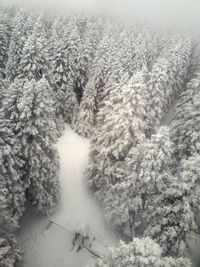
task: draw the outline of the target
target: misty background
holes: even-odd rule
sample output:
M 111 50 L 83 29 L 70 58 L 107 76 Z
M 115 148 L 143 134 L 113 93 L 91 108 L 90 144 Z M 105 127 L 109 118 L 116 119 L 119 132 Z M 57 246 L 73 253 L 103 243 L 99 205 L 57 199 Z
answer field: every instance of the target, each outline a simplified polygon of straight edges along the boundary
M 147 23 L 162 24 L 166 23 L 169 25 L 176 25 L 176 26 L 186 30 L 190 30 L 199 31 L 200 17 L 199 15 L 200 11 L 200 0 L 122 0 L 64 0 L 0 0 L 1 5 L 11 5 L 15 4 L 23 6 L 39 7 L 46 8 L 73 8 L 83 10 L 88 10 L 108 12 L 122 16 L 134 18 L 136 20 L 141 20 Z

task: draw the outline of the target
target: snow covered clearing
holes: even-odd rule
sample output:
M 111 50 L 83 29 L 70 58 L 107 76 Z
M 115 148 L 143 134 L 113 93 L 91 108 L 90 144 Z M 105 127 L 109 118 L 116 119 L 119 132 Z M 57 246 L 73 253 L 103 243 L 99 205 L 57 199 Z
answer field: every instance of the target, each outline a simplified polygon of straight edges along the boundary
M 63 135 L 59 140 L 57 146 L 60 156 L 60 160 L 61 168 L 60 172 L 61 190 L 61 203 L 56 213 L 52 218 L 52 220 L 72 231 L 77 231 L 82 223 L 90 225 L 90 231 L 89 235 L 96 238 L 92 245 L 92 249 L 103 255 L 107 253 L 107 246 L 113 245 L 116 241 L 114 234 L 110 227 L 105 225 L 101 208 L 89 191 L 86 185 L 86 178 L 84 175 L 84 171 L 87 165 L 89 148 L 89 141 L 79 136 L 73 132 L 68 125 Z M 73 251 L 70 251 L 72 247 L 72 234 L 66 232 L 53 224 L 48 230 L 44 230 L 48 223 L 47 218 L 35 216 L 29 214 L 25 220 L 20 243 L 24 253 L 24 267 L 84 267 L 92 260 L 93 256 L 84 248 L 77 253 L 75 247 Z

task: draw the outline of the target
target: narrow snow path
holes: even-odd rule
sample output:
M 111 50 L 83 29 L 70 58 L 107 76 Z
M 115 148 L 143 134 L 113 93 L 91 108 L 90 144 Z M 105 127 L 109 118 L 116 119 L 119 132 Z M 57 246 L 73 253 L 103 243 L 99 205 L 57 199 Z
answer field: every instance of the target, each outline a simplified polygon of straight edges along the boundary
M 172 121 L 173 120 L 176 113 L 176 109 L 177 101 L 179 100 L 176 100 L 170 107 L 168 111 L 166 113 L 162 118 L 160 124 L 160 126 L 169 126 Z
M 73 132 L 69 126 L 68 126 L 57 144 L 57 148 L 59 152 L 61 168 L 60 172 L 61 192 L 61 203 L 56 213 L 52 218 L 54 221 L 72 231 L 76 231 L 83 222 L 90 226 L 90 237 L 96 238 L 92 245 L 93 249 L 103 255 L 107 253 L 107 247 L 113 244 L 116 240 L 109 226 L 105 225 L 101 208 L 89 191 L 87 187 L 87 183 L 84 175 L 84 171 L 87 165 L 89 148 L 89 141 L 82 138 Z M 72 234 L 66 232 L 53 224 L 47 231 L 45 228 L 48 222 L 46 218 L 33 217 L 29 214 L 25 220 L 20 243 L 24 253 L 24 267 L 84 267 L 92 260 L 93 256 L 85 249 L 77 253 L 76 250 L 70 251 L 72 246 Z

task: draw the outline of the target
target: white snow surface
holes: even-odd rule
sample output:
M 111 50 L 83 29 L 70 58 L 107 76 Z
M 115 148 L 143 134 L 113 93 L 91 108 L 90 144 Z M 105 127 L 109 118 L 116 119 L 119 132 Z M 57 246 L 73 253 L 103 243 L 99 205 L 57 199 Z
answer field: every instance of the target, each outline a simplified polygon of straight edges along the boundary
M 87 186 L 87 181 L 84 172 L 87 166 L 89 149 L 89 141 L 75 134 L 67 124 L 64 134 L 56 145 L 59 152 L 61 169 L 60 170 L 61 194 L 61 202 L 55 214 L 51 219 L 60 225 L 67 228 L 73 232 L 79 229 L 81 225 L 86 224 L 90 230 L 89 236 L 97 238 L 92 244 L 92 249 L 102 255 L 107 254 L 107 247 L 115 244 L 117 240 L 114 233 L 109 225 L 104 222 L 103 210 L 94 198 Z M 48 218 L 29 214 L 25 220 L 22 230 L 20 241 L 21 246 L 24 252 L 24 267 L 85 267 L 95 258 L 84 248 L 77 253 L 76 248 L 71 252 L 73 235 L 61 229 L 53 224 L 48 230 L 44 230 L 48 223 Z

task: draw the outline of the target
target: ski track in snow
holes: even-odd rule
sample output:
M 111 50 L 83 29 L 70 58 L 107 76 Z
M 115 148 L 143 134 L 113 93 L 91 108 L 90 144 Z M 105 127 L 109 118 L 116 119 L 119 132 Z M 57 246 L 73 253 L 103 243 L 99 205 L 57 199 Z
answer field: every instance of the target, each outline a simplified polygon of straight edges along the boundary
M 60 161 L 61 203 L 52 219 L 54 221 L 72 231 L 76 231 L 82 222 L 87 224 L 91 227 L 90 236 L 96 238 L 92 245 L 92 249 L 96 250 L 100 255 L 104 255 L 108 252 L 106 247 L 115 244 L 117 240 L 110 226 L 105 224 L 101 207 L 94 198 L 87 187 L 87 182 L 84 173 L 88 161 L 89 141 L 75 134 L 67 124 L 67 126 L 64 133 L 56 145 L 60 156 Z M 48 222 L 47 217 L 35 216 L 30 214 L 26 216 L 20 239 L 20 244 L 24 252 L 24 267 L 84 267 L 95 258 L 84 248 L 78 254 L 75 249 L 71 251 L 73 235 L 66 232 L 59 228 L 53 224 L 47 231 L 45 228 Z

